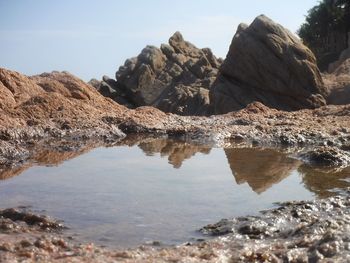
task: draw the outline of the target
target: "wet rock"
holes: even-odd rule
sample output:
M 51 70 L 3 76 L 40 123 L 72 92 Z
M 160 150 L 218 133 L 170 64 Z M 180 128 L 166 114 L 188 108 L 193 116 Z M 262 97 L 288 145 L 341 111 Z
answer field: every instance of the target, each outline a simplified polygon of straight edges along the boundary
M 229 233 L 232 233 L 234 229 L 233 227 L 236 222 L 236 221 L 233 220 L 223 219 L 222 220 L 214 224 L 212 224 L 205 226 L 198 231 L 202 232 L 203 234 L 210 235 L 215 235 L 213 236 L 221 235 L 225 235 Z
M 350 156 L 348 152 L 341 150 L 337 148 L 326 147 L 322 147 L 320 148 L 316 148 L 312 150 L 305 153 L 300 154 L 300 157 L 305 161 L 311 164 L 311 165 L 324 166 L 341 166 L 345 167 L 349 165 L 350 165 Z
M 291 33 L 265 16 L 262 15 L 256 18 L 250 26 L 240 24 L 233 39 L 227 56 L 221 67 L 216 81 L 210 92 L 211 103 L 213 104 L 215 113 L 219 114 L 242 109 L 250 103 L 254 101 L 258 101 L 270 107 L 285 110 L 296 110 L 306 108 L 315 108 L 326 104 L 324 97 L 327 93 L 322 80 L 321 75 L 317 67 L 315 57 L 309 49 L 305 46 Z
M 62 229 L 63 225 L 62 224 L 55 221 L 53 221 L 46 217 L 37 215 L 29 212 L 24 212 L 11 208 L 10 209 L 0 210 L 0 218 L 11 219 L 9 220 L 16 221 L 22 221 L 29 225 L 34 225 L 38 226 L 43 229 L 48 230 L 53 230 Z
M 258 220 L 255 220 L 251 222 L 244 223 L 238 228 L 238 232 L 243 235 L 246 235 L 253 239 L 260 238 L 263 236 L 267 235 L 268 228 L 268 224 L 266 222 Z
M 272 254 L 275 262 L 312 262 L 326 258 L 331 259 L 333 263 L 338 261 L 342 262 L 348 260 L 348 252 L 346 244 L 348 239 L 349 223 L 349 205 L 350 205 L 348 193 L 341 196 L 334 197 L 322 200 L 312 201 L 289 202 L 283 203 L 277 208 L 263 212 L 262 216 L 233 218 L 232 220 L 222 220 L 218 223 L 204 227 L 204 233 L 209 234 L 214 234 L 221 233 L 226 235 L 221 244 L 226 244 L 236 256 L 234 259 L 240 258 L 246 262 L 256 261 L 263 262 L 262 256 L 267 257 Z M 235 234 L 237 232 L 249 236 L 252 240 L 246 239 L 242 243 L 242 237 Z M 237 251 L 233 252 L 236 244 L 240 244 Z M 226 228 L 231 230 L 228 232 L 220 231 Z M 258 241 L 255 241 L 256 238 L 262 238 Z

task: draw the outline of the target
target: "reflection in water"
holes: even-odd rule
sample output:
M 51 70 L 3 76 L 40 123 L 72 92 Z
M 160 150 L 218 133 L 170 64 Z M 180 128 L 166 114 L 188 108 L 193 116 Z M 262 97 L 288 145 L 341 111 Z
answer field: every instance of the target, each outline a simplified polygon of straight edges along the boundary
M 274 185 L 279 183 L 289 176 L 294 172 L 300 175 L 305 188 L 314 193 L 319 197 L 326 197 L 332 195 L 332 190 L 337 189 L 343 189 L 350 186 L 350 167 L 340 170 L 328 170 L 316 168 L 302 163 L 301 161 L 291 158 L 285 153 L 272 149 L 264 148 L 228 148 L 224 149 L 229 166 L 237 184 L 239 185 L 247 183 L 254 192 L 260 194 L 266 191 Z M 159 153 L 161 157 L 167 157 L 169 164 L 178 169 L 182 166 L 183 162 L 193 157 L 198 153 L 209 155 L 211 151 L 211 147 L 181 141 L 163 138 L 133 136 L 129 136 L 121 141 L 116 143 L 117 146 L 138 146 L 146 156 L 153 156 Z M 0 180 L 4 180 L 22 173 L 29 168 L 35 165 L 48 166 L 57 166 L 67 160 L 72 159 L 89 151 L 101 145 L 94 143 L 76 146 L 76 142 L 71 143 L 62 141 L 64 142 L 49 142 L 36 148 L 35 153 L 30 162 L 25 163 L 21 166 L 11 167 L 0 167 Z M 50 147 L 53 143 L 57 147 Z
M 82 154 L 99 145 L 90 145 L 80 148 L 65 144 L 59 145 L 52 152 L 46 147 L 36 148 L 32 161 L 22 166 L 0 172 L 0 178 L 4 179 L 24 172 L 21 176 L 8 180 L 0 181 L 0 208 L 22 206 L 29 206 L 65 221 L 72 231 L 79 234 L 82 239 L 100 242 L 105 245 L 109 241 L 116 245 L 135 246 L 145 242 L 156 240 L 178 244 L 198 237 L 194 230 L 202 226 L 228 217 L 254 214 L 258 211 L 270 208 L 272 203 L 293 200 L 311 199 L 315 192 L 320 197 L 328 196 L 333 188 L 342 188 L 350 186 L 350 167 L 341 171 L 333 171 L 317 170 L 289 157 L 286 153 L 271 149 L 249 148 L 211 149 L 205 146 L 161 138 L 129 137 L 117 143 L 119 147 L 100 147 L 86 154 Z M 30 167 L 38 165 L 54 167 Z M 73 149 L 68 152 L 61 149 Z M 187 165 L 182 165 L 185 160 Z
M 333 193 L 329 190 L 336 189 L 344 189 L 350 186 L 350 166 L 344 169 L 334 170 L 325 170 L 314 168 L 308 165 L 304 164 L 299 167 L 298 171 L 302 176 L 302 180 L 306 188 L 310 191 L 315 193 L 318 197 L 323 198 L 331 196 Z
M 230 166 L 232 173 L 235 178 L 237 184 L 244 184 L 246 181 L 253 191 L 260 194 L 265 191 L 273 185 L 278 183 L 290 175 L 292 171 L 296 169 L 300 165 L 300 161 L 288 157 L 283 153 L 270 149 L 242 148 L 230 148 L 225 150 L 226 156 Z
M 12 167 L 5 167 L 1 169 L 0 170 L 0 180 L 3 180 L 8 179 L 12 177 L 16 176 L 20 174 L 32 166 L 29 164 L 27 165 Z
M 65 150 L 60 149 L 60 147 L 54 148 L 46 148 L 49 142 L 45 145 L 41 145 L 36 149 L 34 154 L 29 162 L 25 163 L 20 166 L 10 167 L 4 166 L 6 167 L 0 167 L 0 180 L 4 180 L 19 175 L 31 167 L 35 165 L 46 166 L 57 166 L 66 161 L 72 159 L 81 155 L 99 146 L 99 145 L 95 143 L 89 144 L 84 145 L 78 148 L 76 147 L 69 150 L 65 149 Z
M 160 153 L 162 157 L 168 156 L 168 160 L 170 164 L 172 164 L 174 168 L 180 168 L 184 160 L 189 159 L 197 153 L 210 154 L 210 148 L 203 146 L 199 145 L 195 145 L 184 142 L 177 141 L 166 139 L 155 139 L 153 140 L 139 143 L 139 148 L 141 148 L 146 155 L 152 156 L 157 153 Z

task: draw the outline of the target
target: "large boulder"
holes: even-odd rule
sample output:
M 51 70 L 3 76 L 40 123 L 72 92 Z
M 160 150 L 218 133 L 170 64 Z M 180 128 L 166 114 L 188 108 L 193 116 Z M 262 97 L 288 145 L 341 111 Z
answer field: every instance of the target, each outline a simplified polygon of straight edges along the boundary
M 125 64 L 119 68 L 116 74 L 117 82 L 125 92 L 125 98 L 133 103 L 135 107 L 147 105 L 156 107 L 166 112 L 170 112 L 182 115 L 206 115 L 209 111 L 209 89 L 214 82 L 218 73 L 218 69 L 222 61 L 214 56 L 209 48 L 199 49 L 189 42 L 184 40 L 180 33 L 176 32 L 169 40 L 169 44 L 162 44 L 160 48 L 152 46 L 148 46 L 136 57 L 126 60 Z
M 210 91 L 210 98 L 214 108 L 215 113 L 219 114 L 241 109 L 253 101 L 258 101 L 270 107 L 283 110 L 296 110 L 306 108 L 315 108 L 326 104 L 324 97 L 327 93 L 322 80 L 321 75 L 317 66 L 315 57 L 311 51 L 297 38 L 290 32 L 263 15 L 255 19 L 250 26 L 243 24 L 239 25 L 238 29 L 232 41 L 229 51 L 225 60 L 222 65 L 216 82 Z

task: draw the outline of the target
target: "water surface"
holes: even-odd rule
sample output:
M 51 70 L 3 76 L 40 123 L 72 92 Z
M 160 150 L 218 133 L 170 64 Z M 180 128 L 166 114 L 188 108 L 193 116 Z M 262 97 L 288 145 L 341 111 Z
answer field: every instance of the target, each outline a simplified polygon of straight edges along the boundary
M 0 178 L 8 178 L 0 182 L 0 208 L 30 206 L 32 210 L 44 213 L 63 220 L 70 229 L 69 233 L 76 233 L 79 240 L 119 247 L 129 247 L 157 240 L 165 244 L 176 244 L 203 237 L 196 230 L 205 225 L 229 217 L 254 214 L 261 210 L 273 207 L 274 202 L 293 200 L 301 200 L 331 195 L 335 190 L 350 186 L 350 169 L 335 171 L 316 170 L 295 159 L 290 158 L 285 154 L 272 149 L 233 148 L 229 149 L 212 148 L 164 139 L 152 139 L 137 143 L 133 146 L 122 146 L 107 148 L 96 148 L 75 158 L 59 163 L 62 153 L 46 153 L 40 155 L 40 163 L 52 164 L 48 166 L 26 166 L 1 173 Z M 9 177 L 15 173 L 19 176 Z M 75 157 L 71 154 L 67 158 Z M 59 159 L 56 154 L 61 154 Z

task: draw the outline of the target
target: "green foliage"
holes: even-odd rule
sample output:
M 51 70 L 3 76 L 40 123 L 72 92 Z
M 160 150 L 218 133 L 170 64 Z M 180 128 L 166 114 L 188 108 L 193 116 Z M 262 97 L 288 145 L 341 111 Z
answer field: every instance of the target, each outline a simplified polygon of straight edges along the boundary
M 350 0 L 323 0 L 318 3 L 318 5 L 309 10 L 306 18 L 306 22 L 302 24 L 299 30 L 298 29 L 298 34 L 305 43 L 312 49 L 317 53 L 318 50 L 322 48 L 323 43 L 322 41 L 328 37 L 332 32 L 339 32 L 345 34 L 350 31 Z

